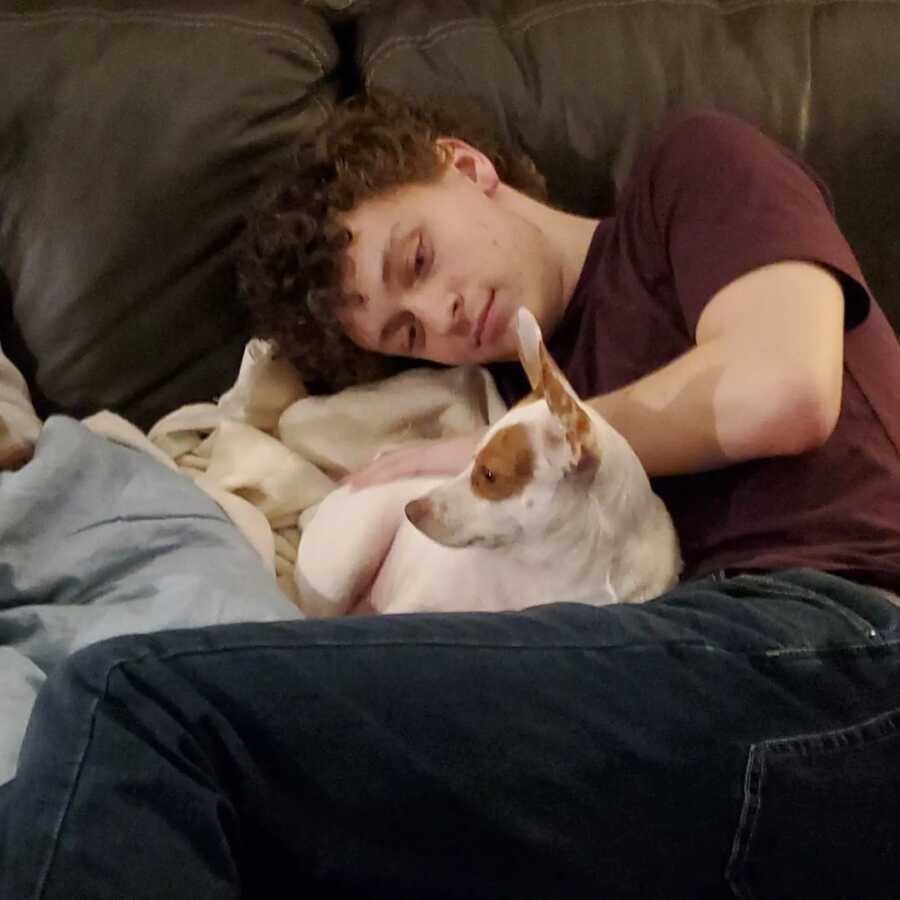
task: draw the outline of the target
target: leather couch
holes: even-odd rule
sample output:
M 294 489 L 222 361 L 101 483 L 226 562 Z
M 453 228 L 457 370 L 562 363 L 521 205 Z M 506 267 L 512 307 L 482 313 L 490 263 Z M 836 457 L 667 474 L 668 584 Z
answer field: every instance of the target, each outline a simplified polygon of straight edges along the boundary
M 444 0 L 433 2 L 329 0 L 78 0 L 0 0 L 0 345 L 27 377 L 40 412 L 64 411 L 78 416 L 109 407 L 144 427 L 184 402 L 211 399 L 233 381 L 249 326 L 236 295 L 230 257 L 247 206 L 297 140 L 303 140 L 337 99 L 367 83 L 437 99 L 460 94 L 479 103 L 501 132 L 521 142 L 546 174 L 553 200 L 578 212 L 601 215 L 614 210 L 615 196 L 642 139 L 670 109 L 714 106 L 751 120 L 810 162 L 831 187 L 839 219 L 894 327 L 900 329 L 900 76 L 895 47 L 900 43 L 900 5 L 889 0 Z

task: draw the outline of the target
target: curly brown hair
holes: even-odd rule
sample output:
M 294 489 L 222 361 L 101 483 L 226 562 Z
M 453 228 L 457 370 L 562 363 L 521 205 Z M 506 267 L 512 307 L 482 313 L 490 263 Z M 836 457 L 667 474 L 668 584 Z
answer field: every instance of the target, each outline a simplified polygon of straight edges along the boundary
M 455 103 L 453 113 L 445 103 L 428 108 L 395 94 L 379 91 L 352 97 L 338 104 L 312 138 L 298 145 L 276 187 L 267 191 L 248 216 L 247 225 L 235 251 L 239 292 L 249 308 L 255 334 L 275 340 L 282 352 L 295 363 L 311 393 L 327 392 L 383 377 L 410 365 L 410 361 L 390 358 L 362 349 L 349 340 L 335 313 L 348 298 L 341 287 L 345 263 L 344 253 L 352 239 L 340 218 L 365 200 L 405 185 L 430 183 L 438 179 L 448 162 L 436 139 L 447 135 L 467 141 L 489 157 L 503 182 L 541 201 L 547 200 L 546 183 L 525 153 L 503 146 L 478 114 L 464 102 Z

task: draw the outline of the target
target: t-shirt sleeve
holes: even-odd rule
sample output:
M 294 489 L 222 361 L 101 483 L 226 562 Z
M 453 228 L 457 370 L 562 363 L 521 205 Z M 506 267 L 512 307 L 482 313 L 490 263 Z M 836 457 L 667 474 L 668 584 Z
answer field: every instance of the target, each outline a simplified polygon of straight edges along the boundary
M 856 258 L 836 223 L 829 194 L 817 176 L 798 159 L 750 124 L 721 112 L 698 112 L 672 116 L 647 149 L 636 169 L 635 199 L 648 213 L 661 248 L 667 255 L 674 285 L 692 339 L 705 304 L 722 288 L 748 271 L 780 261 L 797 260 L 819 263 L 833 271 L 842 283 L 845 300 L 845 328 L 850 329 L 864 320 L 869 310 L 870 294 Z

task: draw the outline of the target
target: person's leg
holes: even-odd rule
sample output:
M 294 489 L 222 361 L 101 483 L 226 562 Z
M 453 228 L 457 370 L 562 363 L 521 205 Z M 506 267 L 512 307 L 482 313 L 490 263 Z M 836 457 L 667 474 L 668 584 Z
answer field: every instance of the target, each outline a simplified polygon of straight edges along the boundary
M 116 639 L 82 650 L 49 680 L 36 706 L 17 774 L 4 802 L 3 898 L 205 898 L 297 896 L 422 898 L 573 897 L 817 897 L 885 897 L 895 895 L 900 853 L 900 610 L 868 591 L 825 576 L 801 576 L 794 582 L 744 577 L 682 585 L 664 599 L 635 607 L 546 606 L 522 613 L 405 616 L 223 627 Z

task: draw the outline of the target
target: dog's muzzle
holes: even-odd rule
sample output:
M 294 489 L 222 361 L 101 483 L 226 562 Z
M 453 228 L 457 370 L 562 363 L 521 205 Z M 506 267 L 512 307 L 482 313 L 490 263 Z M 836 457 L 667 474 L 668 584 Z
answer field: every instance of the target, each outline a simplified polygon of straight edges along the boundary
M 405 508 L 406 517 L 413 526 L 423 534 L 433 540 L 446 546 L 459 546 L 458 535 L 450 528 L 445 520 L 446 511 L 440 502 L 436 502 L 426 495 L 409 502 Z
M 407 503 L 405 507 L 405 513 L 407 518 L 412 524 L 418 528 L 422 523 L 432 515 L 433 510 L 431 501 L 426 497 L 421 497 Z

